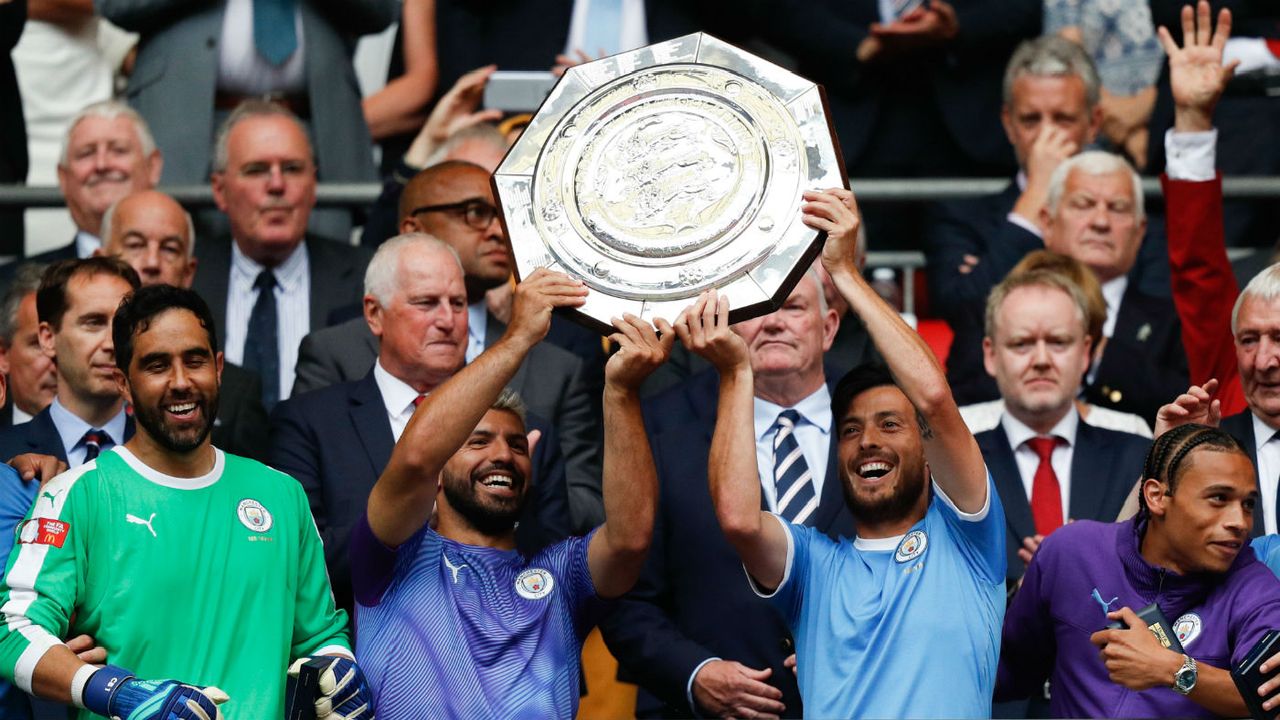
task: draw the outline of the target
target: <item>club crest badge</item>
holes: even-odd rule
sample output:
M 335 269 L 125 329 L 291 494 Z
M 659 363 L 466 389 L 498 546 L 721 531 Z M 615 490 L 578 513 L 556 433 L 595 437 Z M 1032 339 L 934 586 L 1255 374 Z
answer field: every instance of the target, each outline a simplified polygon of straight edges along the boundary
M 271 528 L 273 522 L 271 514 L 261 503 L 253 499 L 244 499 L 238 505 L 237 512 L 239 519 L 243 525 L 254 532 L 265 533 Z
M 544 569 L 536 568 L 530 568 L 520 573 L 516 579 L 515 584 L 516 591 L 521 597 L 531 600 L 538 600 L 547 596 L 552 592 L 554 585 L 554 579 L 550 572 Z
M 906 535 L 897 547 L 894 558 L 897 563 L 906 563 L 922 555 L 926 551 L 928 544 L 927 534 L 921 530 L 914 530 Z
M 1180 616 L 1173 625 L 1173 630 L 1177 638 L 1184 648 L 1197 638 L 1201 632 L 1202 628 L 1202 619 L 1197 613 L 1191 612 Z

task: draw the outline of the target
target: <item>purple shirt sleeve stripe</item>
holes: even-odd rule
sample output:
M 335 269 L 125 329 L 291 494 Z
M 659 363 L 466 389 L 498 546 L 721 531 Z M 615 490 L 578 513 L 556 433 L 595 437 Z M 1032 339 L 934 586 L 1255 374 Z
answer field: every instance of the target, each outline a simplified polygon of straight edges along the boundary
M 362 514 L 352 531 L 349 548 L 350 565 L 352 569 L 352 581 L 355 597 L 358 603 L 367 607 L 377 606 L 393 580 L 398 553 L 397 549 L 387 548 L 372 532 L 366 514 Z

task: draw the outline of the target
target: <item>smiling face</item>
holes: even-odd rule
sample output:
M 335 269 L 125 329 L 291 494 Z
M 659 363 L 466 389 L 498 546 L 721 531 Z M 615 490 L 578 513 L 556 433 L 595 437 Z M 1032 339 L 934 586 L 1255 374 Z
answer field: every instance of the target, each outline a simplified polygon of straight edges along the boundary
M 441 511 L 454 513 L 472 528 L 486 535 L 495 536 L 512 532 L 525 503 L 530 486 L 531 472 L 530 448 L 524 425 L 516 414 L 505 410 L 489 409 L 461 448 L 449 459 L 441 473 L 442 490 Z
M 1027 285 L 1010 291 L 997 311 L 994 337 L 984 338 L 984 362 L 987 372 L 995 378 L 1006 407 L 1015 418 L 1035 429 L 1051 428 L 1069 411 L 1090 361 L 1089 344 L 1080 310 L 1064 290 L 1041 285 Z
M 212 190 L 218 208 L 228 216 L 234 238 L 241 251 L 257 262 L 272 268 L 287 258 L 304 238 L 310 213 L 315 204 L 316 172 L 309 143 L 303 129 L 291 118 L 281 115 L 263 115 L 244 118 L 232 128 L 227 138 L 227 168 L 212 175 Z
M 1172 494 L 1163 494 L 1166 485 L 1153 479 L 1145 480 L 1143 490 L 1154 518 L 1147 531 L 1158 535 L 1151 538 L 1166 548 L 1167 557 L 1162 559 L 1170 568 L 1182 574 L 1198 572 L 1225 572 L 1249 540 L 1258 494 L 1252 462 L 1241 452 L 1202 447 L 1192 451 L 1183 462 Z
M 73 219 L 78 227 L 95 235 L 99 233 L 102 216 L 113 203 L 132 193 L 152 187 L 159 181 L 161 162 L 157 151 L 148 156 L 144 155 L 137 131 L 131 119 L 121 116 L 111 118 L 89 116 L 82 119 L 71 132 L 68 139 L 66 164 L 58 166 L 59 184 Z
M 40 327 L 41 343 L 46 355 L 56 360 L 59 382 L 59 395 L 63 392 L 89 403 L 119 397 L 119 392 L 111 331 L 113 316 L 122 298 L 134 289 L 121 277 L 109 274 L 80 272 L 70 277 L 66 284 L 66 308 L 56 329 L 51 323 L 43 322 Z
M 926 488 L 927 470 L 916 411 L 900 389 L 891 384 L 868 389 L 855 396 L 837 424 L 840 473 L 847 501 L 863 535 L 863 526 L 887 526 L 913 523 L 923 516 L 928 497 Z
M 1135 262 L 1147 224 L 1137 217 L 1132 178 L 1126 170 L 1096 175 L 1073 169 L 1064 180 L 1062 195 L 1055 212 L 1046 207 L 1041 212 L 1046 226 L 1045 245 L 1051 251 L 1072 257 L 1089 267 L 1102 283 L 1127 274 Z
M 206 443 L 218 410 L 221 357 L 214 352 L 207 332 L 196 315 L 186 309 L 171 309 L 152 317 L 134 337 L 127 382 L 123 389 L 132 404 L 139 431 L 148 435 L 154 442 L 172 452 L 181 454 L 193 452 Z
M 1269 300 L 1248 294 L 1241 302 L 1236 322 L 1235 341 L 1238 369 L 1243 389 L 1249 408 L 1271 427 L 1280 427 L 1280 297 Z

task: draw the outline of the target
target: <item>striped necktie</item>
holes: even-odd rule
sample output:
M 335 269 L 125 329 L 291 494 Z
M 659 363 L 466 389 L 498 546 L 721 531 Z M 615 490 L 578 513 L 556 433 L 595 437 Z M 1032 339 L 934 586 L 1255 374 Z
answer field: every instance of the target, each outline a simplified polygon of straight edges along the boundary
M 102 449 L 112 447 L 114 443 L 111 438 L 105 431 L 98 429 L 91 429 L 83 435 L 81 442 L 85 447 L 85 455 L 84 462 L 86 463 L 94 460 L 99 456 Z
M 800 418 L 797 411 L 789 409 L 780 413 L 775 424 L 777 430 L 773 441 L 774 475 L 778 513 L 792 523 L 804 525 L 812 518 L 818 504 L 810 471 L 795 435 L 795 428 Z

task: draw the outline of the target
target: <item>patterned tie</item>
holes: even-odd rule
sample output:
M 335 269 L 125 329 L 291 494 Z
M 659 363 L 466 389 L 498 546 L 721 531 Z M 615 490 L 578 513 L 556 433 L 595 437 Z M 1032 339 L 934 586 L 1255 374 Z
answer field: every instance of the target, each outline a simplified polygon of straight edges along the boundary
M 257 373 L 261 379 L 262 399 L 265 407 L 269 413 L 280 398 L 279 360 L 276 299 L 274 295 L 276 280 L 270 269 L 262 271 L 256 278 L 254 286 L 258 291 L 258 296 L 252 308 L 248 324 L 243 356 L 243 367 Z
M 795 427 L 800 418 L 797 411 L 790 409 L 780 412 L 775 425 L 777 429 L 773 442 L 774 474 L 778 513 L 790 522 L 803 525 L 813 516 L 818 501 L 812 481 L 811 474 L 794 433 Z
M 297 40 L 295 24 L 295 0 L 253 0 L 253 31 L 255 45 L 260 55 L 271 64 L 278 67 L 284 64 L 297 49 Z
M 1059 441 L 1056 437 L 1034 437 L 1026 442 L 1038 456 L 1040 461 L 1033 480 L 1031 498 L 1031 507 L 1037 534 L 1046 535 L 1063 525 L 1063 514 L 1060 485 L 1051 463 L 1052 452 Z
M 102 449 L 110 448 L 114 444 L 110 436 L 104 431 L 100 429 L 91 429 L 85 433 L 80 442 L 86 449 L 84 463 L 95 460 L 99 455 Z
M 608 56 L 620 51 L 620 39 L 622 23 L 622 0 L 590 0 L 588 7 L 586 28 L 583 36 L 584 52 L 593 57 L 602 50 Z

